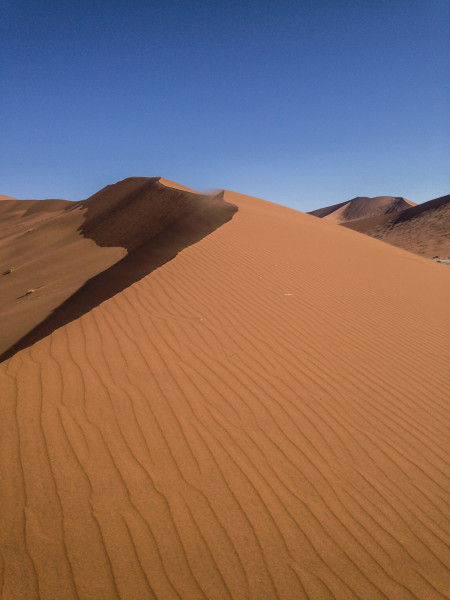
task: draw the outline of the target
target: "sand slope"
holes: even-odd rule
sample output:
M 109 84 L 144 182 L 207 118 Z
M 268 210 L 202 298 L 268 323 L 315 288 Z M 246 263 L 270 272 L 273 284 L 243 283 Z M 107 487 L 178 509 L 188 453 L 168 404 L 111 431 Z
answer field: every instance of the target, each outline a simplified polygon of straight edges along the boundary
M 68 298 L 90 278 L 124 256 L 127 252 L 121 248 L 101 248 L 91 240 L 83 237 L 79 230 L 84 220 L 82 208 L 73 209 L 74 203 L 61 200 L 2 200 L 0 206 L 0 355 L 51 314 L 53 310 Z
M 226 193 L 224 199 L 240 207 L 233 219 L 144 278 L 0 365 L 1 428 L 0 575 L 2 598 L 11 599 L 235 599 L 440 599 L 448 597 L 450 556 L 448 456 L 450 379 L 449 312 L 450 281 L 445 267 L 322 220 L 252 198 Z
M 450 257 L 450 194 L 410 208 L 397 215 L 388 215 L 346 223 L 342 223 L 342 225 L 407 250 L 430 258 L 434 256 Z
M 308 214 L 337 223 L 343 223 L 361 219 L 370 218 L 382 215 L 397 213 L 416 205 L 402 197 L 379 196 L 371 198 L 367 197 L 356 197 L 349 201 L 311 211 Z
M 86 200 L 76 203 L 58 200 L 0 202 L 0 213 L 4 207 L 3 225 L 0 235 L 0 282 L 2 294 L 0 302 L 0 360 L 33 343 L 86 312 L 139 279 L 172 258 L 187 245 L 194 243 L 231 218 L 237 208 L 223 201 L 222 195 L 201 195 L 186 188 L 175 188 L 171 182 L 157 178 L 132 177 L 104 188 Z

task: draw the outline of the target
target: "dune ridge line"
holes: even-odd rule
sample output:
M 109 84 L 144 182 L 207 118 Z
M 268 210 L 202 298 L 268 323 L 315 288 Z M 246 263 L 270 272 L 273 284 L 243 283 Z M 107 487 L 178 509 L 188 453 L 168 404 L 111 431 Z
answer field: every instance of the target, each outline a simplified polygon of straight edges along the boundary
M 450 283 L 446 269 L 423 258 L 326 221 L 247 196 L 224 191 L 224 201 L 239 208 L 232 219 L 161 266 L 0 365 L 0 471 L 3 477 L 0 489 L 0 584 L 3 598 L 98 600 L 175 599 L 392 600 L 446 599 L 450 577 L 449 446 L 450 349 L 448 344 Z
M 18 265 L 12 277 L 2 282 L 5 293 L 0 311 L 4 316 L 0 350 L 0 361 L 5 359 L 81 315 L 170 260 L 187 246 L 198 241 L 232 218 L 237 208 L 223 200 L 223 194 L 202 195 L 167 180 L 133 177 L 104 188 L 86 200 L 75 203 L 64 201 L 18 201 L 11 206 L 14 213 L 0 249 L 0 265 Z M 31 298 L 25 297 L 26 290 L 40 290 Z M 61 271 L 67 281 L 61 283 Z

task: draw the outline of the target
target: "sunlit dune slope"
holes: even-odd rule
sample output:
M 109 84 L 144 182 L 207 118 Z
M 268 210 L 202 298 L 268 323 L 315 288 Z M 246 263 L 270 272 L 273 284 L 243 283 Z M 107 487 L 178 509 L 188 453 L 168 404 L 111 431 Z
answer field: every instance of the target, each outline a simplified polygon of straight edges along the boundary
M 19 217 L 25 218 L 34 215 L 39 214 L 43 218 L 47 213 L 62 210 L 70 206 L 70 202 L 66 200 L 55 199 L 43 200 L 17 200 L 17 199 L 5 196 L 0 196 L 0 214 L 2 229 L 5 222 L 15 219 Z
M 342 223 L 342 225 L 407 250 L 430 258 L 434 256 L 450 257 L 450 194 L 410 208 L 397 215 L 388 215 L 346 223 Z
M 448 456 L 450 383 L 449 312 L 450 281 L 446 267 L 323 220 L 253 198 L 225 192 L 224 199 L 240 208 L 231 220 L 153 272 L 0 365 L 1 555 L 1 588 L 4 599 L 200 599 L 445 599 L 448 595 L 450 556 Z
M 312 211 L 308 214 L 338 223 L 342 223 L 389 214 L 397 213 L 416 205 L 402 197 L 379 196 L 371 198 L 367 197 L 358 197 L 354 198 L 350 201 Z
M 200 195 L 186 188 L 182 190 L 169 187 L 171 182 L 162 183 L 159 178 L 132 177 L 107 187 L 85 200 L 77 203 L 58 200 L 29 201 L 5 200 L 0 203 L 0 217 L 2 221 L 0 232 L 0 358 L 4 358 L 27 346 L 81 315 L 170 259 L 186 246 L 196 242 L 232 217 L 236 208 L 224 202 L 221 196 Z
M 0 354 L 9 348 L 48 316 L 59 305 L 72 294 L 88 279 L 125 255 L 125 250 L 120 248 L 106 249 L 100 248 L 91 240 L 83 238 L 79 230 L 83 220 L 82 209 L 72 210 L 73 203 L 60 200 L 3 200 L 0 205 Z

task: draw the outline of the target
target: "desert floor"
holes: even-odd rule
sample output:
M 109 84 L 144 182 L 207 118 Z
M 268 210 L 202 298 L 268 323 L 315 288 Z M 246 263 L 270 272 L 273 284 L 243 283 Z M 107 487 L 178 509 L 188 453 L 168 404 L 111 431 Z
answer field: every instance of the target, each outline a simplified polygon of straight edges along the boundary
M 0 515 L 0 596 L 5 600 L 266 599 L 355 599 L 436 600 L 450 597 L 449 458 L 450 268 L 345 228 L 262 200 L 226 192 L 225 200 L 239 207 L 232 219 L 155 270 L 0 364 Z

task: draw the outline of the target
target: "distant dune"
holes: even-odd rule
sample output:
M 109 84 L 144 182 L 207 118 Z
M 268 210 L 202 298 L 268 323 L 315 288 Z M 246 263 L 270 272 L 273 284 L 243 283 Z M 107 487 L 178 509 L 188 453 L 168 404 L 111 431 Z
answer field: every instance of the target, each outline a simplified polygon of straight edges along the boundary
M 0 365 L 0 585 L 2 600 L 142 600 L 236 600 L 419 600 L 448 598 L 450 575 L 449 479 L 450 315 L 450 280 L 447 268 L 328 221 L 231 191 L 206 198 L 165 180 L 131 178 L 58 212 L 39 211 L 5 221 L 0 246 L 2 271 L 14 263 L 18 270 L 0 277 L 0 285 L 10 294 L 2 309 L 3 336 L 11 326 L 17 337 L 16 306 L 31 325 L 41 301 L 37 292 L 22 296 L 28 286 L 53 293 L 58 307 L 66 294 L 67 315 Z
M 356 221 L 349 223 L 342 223 L 342 225 L 407 250 L 430 258 L 436 256 L 444 258 L 450 257 L 450 194 L 407 209 L 399 214 L 389 215 Z
M 342 223 L 362 219 L 400 212 L 415 205 L 415 204 L 401 197 L 381 196 L 372 198 L 366 197 L 358 197 L 354 198 L 350 201 L 312 211 L 309 214 L 337 223 Z

